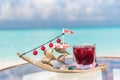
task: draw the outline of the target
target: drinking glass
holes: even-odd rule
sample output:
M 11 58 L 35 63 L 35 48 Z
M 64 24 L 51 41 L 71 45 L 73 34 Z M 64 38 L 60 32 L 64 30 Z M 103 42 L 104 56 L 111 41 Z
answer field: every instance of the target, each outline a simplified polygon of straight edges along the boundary
M 86 67 L 91 68 L 95 67 L 94 62 L 95 64 L 95 55 L 96 57 L 95 52 L 95 46 L 96 48 L 95 44 L 91 45 L 75 45 L 73 46 L 73 50 L 74 60 L 78 67 L 79 65 L 79 68 L 85 68 Z

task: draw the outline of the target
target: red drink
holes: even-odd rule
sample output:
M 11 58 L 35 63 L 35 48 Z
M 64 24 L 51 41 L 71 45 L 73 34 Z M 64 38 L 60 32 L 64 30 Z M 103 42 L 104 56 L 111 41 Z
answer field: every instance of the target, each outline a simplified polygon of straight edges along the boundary
M 93 63 L 95 59 L 95 45 L 77 45 L 73 47 L 73 51 L 75 60 L 77 63 L 77 64 L 82 65 L 88 65 Z

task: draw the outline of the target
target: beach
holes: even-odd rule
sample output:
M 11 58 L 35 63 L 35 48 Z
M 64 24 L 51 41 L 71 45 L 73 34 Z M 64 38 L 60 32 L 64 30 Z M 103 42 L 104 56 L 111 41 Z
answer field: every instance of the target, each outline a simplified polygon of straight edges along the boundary
M 5 67 L 13 66 L 15 65 L 24 63 L 24 60 L 20 59 L 17 55 L 16 53 L 19 52 L 23 53 L 28 51 L 54 38 L 62 33 L 62 29 L 58 28 L 59 29 L 48 29 L 28 30 L 0 30 L 0 35 L 1 39 L 0 44 L 1 45 L 0 48 L 1 53 L 0 60 L 0 69 L 7 68 Z M 110 56 L 119 57 L 120 55 L 119 56 L 120 51 L 119 48 L 120 42 L 119 44 L 120 38 L 120 37 L 118 37 L 120 33 L 120 28 L 73 28 L 70 30 L 74 31 L 74 33 L 73 35 L 67 34 L 65 35 L 64 39 L 66 43 L 70 45 L 81 44 L 96 44 L 96 55 L 97 57 L 102 56 Z M 41 49 L 39 48 L 36 50 L 38 51 L 38 55 L 34 56 L 32 53 L 32 52 L 26 54 L 27 56 L 31 56 L 31 58 L 37 59 L 41 59 L 43 56 L 43 51 L 39 50 Z M 70 48 L 66 50 L 71 53 L 70 54 L 69 56 L 72 56 L 73 54 L 73 49 L 71 46 Z M 54 52 L 54 55 L 56 56 L 60 55 L 58 53 Z M 45 44 L 46 48 L 49 49 L 48 44 Z M 54 43 L 56 43 L 56 40 L 55 40 L 51 42 Z M 62 36 L 61 39 L 62 41 Z
M 1 60 L 0 61 L 0 71 L 1 71 L 15 67 L 19 66 L 20 65 L 28 63 L 27 62 L 21 59 L 16 59 L 18 60 L 14 59 L 4 59 L 6 60 L 3 59 Z

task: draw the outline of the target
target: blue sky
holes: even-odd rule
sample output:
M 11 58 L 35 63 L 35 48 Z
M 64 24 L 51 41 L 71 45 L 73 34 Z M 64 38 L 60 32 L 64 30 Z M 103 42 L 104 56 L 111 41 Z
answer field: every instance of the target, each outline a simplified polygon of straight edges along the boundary
M 34 28 L 47 27 L 45 28 L 52 27 L 63 27 L 67 26 L 71 27 L 90 26 L 119 26 L 120 24 L 120 1 L 118 0 L 0 0 L 0 29 L 23 28 Z

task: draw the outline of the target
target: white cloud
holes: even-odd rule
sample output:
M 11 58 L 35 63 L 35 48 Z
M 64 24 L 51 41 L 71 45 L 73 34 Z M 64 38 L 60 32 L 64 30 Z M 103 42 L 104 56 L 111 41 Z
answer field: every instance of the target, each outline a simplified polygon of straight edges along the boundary
M 27 20 L 38 19 L 45 20 L 49 19 L 66 20 L 101 20 L 108 19 L 106 18 L 110 15 L 114 15 L 118 14 L 118 10 L 119 6 L 115 6 L 120 4 L 116 4 L 116 0 L 17 0 L 19 1 L 13 0 L 1 0 L 0 3 L 0 20 Z M 114 12 L 110 13 L 113 10 L 111 9 L 115 9 Z
M 11 19 L 12 18 L 11 13 L 12 15 L 12 9 L 10 3 L 11 2 L 4 2 L 1 4 L 0 11 L 0 19 Z

